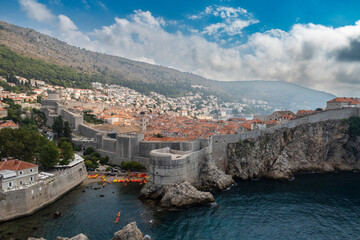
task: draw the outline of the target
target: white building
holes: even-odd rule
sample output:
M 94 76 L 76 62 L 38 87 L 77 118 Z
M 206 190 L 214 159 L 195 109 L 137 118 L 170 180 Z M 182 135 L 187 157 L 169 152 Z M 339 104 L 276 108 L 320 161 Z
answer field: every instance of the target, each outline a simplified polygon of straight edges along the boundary
M 18 160 L 2 160 L 0 163 L 0 185 L 3 191 L 6 191 L 37 182 L 38 180 L 38 166 L 34 164 Z

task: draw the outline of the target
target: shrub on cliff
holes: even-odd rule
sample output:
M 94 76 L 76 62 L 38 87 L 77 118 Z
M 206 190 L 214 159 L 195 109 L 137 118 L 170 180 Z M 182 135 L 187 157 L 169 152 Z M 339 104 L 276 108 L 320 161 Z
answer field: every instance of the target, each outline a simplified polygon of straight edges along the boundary
M 145 166 L 137 162 L 133 161 L 128 161 L 130 162 L 122 162 L 121 165 L 121 169 L 125 170 L 138 171 L 142 171 L 146 170 Z
M 360 117 L 351 117 L 348 119 L 346 119 L 343 121 L 349 124 L 349 128 L 348 132 L 349 136 L 353 139 L 360 135 Z

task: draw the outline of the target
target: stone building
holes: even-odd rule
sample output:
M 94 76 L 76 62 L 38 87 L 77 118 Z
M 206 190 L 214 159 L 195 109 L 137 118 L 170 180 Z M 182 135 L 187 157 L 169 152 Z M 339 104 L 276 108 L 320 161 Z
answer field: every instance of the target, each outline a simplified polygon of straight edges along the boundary
M 275 112 L 267 116 L 266 121 L 274 121 L 272 120 L 280 121 L 282 120 L 282 116 L 286 115 L 287 116 L 295 117 L 296 116 L 293 112 L 289 111 L 275 111 Z
M 327 105 L 326 110 L 338 109 L 352 107 L 360 107 L 360 102 L 359 98 L 345 97 L 337 97 L 327 102 Z
M 8 113 L 6 109 L 0 107 L 0 118 L 2 118 L 7 117 Z
M 34 164 L 18 160 L 9 160 L 5 159 L 0 162 L 0 185 L 2 190 L 5 191 L 18 188 L 22 186 L 28 185 L 34 183 L 38 181 L 38 166 Z

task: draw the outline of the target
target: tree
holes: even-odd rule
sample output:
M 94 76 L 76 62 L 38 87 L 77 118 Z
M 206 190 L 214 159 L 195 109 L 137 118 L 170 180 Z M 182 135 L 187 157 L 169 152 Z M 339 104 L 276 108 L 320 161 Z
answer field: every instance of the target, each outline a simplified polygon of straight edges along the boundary
M 68 161 L 74 158 L 74 153 L 72 145 L 70 142 L 64 141 L 61 146 L 60 149 L 61 147 L 61 152 L 62 158 L 63 160 Z
M 50 141 L 46 138 L 42 136 L 36 131 L 29 130 L 22 127 L 18 129 L 5 128 L 0 130 L 0 158 L 5 157 L 13 157 L 17 159 L 29 162 L 34 162 L 38 157 L 40 165 L 46 168 L 51 168 L 58 162 L 59 154 L 56 144 Z
M 42 145 L 42 146 L 39 152 L 39 162 L 45 169 L 49 169 L 56 165 L 58 163 L 59 159 L 59 152 L 55 143 L 48 141 Z
M 91 155 L 94 151 L 95 150 L 91 147 L 88 147 L 84 152 L 85 157 L 87 155 Z
M 63 120 L 61 116 L 57 116 L 54 120 L 54 122 L 52 126 L 52 130 L 59 136 L 57 137 L 61 137 L 63 133 L 64 127 L 64 125 Z
M 63 142 L 67 142 L 71 143 L 71 139 L 66 137 L 61 137 L 63 138 L 58 139 L 57 143 L 60 148 L 61 146 L 63 143 Z
M 40 95 L 38 95 L 37 98 L 36 102 L 39 103 L 41 103 L 43 97 Z
M 137 162 L 133 161 L 130 161 L 126 162 L 122 162 L 121 165 L 121 169 L 127 170 L 138 171 L 146 170 L 145 166 L 144 166 L 141 164 Z
M 85 166 L 89 168 L 93 166 L 93 164 L 91 160 L 87 160 L 83 163 L 85 163 Z
M 70 125 L 68 121 L 65 121 L 64 125 L 63 136 L 64 137 L 71 138 L 71 132 Z
M 41 146 L 40 141 L 42 137 L 41 135 L 34 131 L 28 130 L 24 128 L 13 129 L 9 128 L 5 128 L 0 130 L 0 157 L 13 157 L 25 161 L 30 162 L 34 162 L 36 156 Z

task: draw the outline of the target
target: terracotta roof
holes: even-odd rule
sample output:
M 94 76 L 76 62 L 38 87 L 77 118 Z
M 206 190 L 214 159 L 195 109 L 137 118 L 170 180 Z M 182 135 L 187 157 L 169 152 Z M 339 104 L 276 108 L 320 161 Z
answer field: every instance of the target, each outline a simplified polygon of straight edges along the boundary
M 348 102 L 350 104 L 360 104 L 360 102 L 358 98 L 342 97 L 338 97 L 333 99 L 329 101 L 328 102 L 328 103 L 337 102 Z
M 297 113 L 297 115 L 302 114 L 311 114 L 315 111 L 311 110 L 298 110 Z
M 9 127 L 14 127 L 18 126 L 18 125 L 11 121 L 9 122 L 5 122 L 1 124 L 0 123 L 0 128 Z
M 30 163 L 18 160 L 9 160 L 7 161 L 0 161 L 0 170 L 11 170 L 15 171 L 27 169 L 35 167 L 37 167 L 37 165 Z
M 138 126 L 136 125 L 121 126 L 117 125 L 102 124 L 104 125 L 97 125 L 93 126 L 94 128 L 99 130 L 102 131 L 116 131 L 121 134 L 122 133 L 140 132 L 143 130 Z

